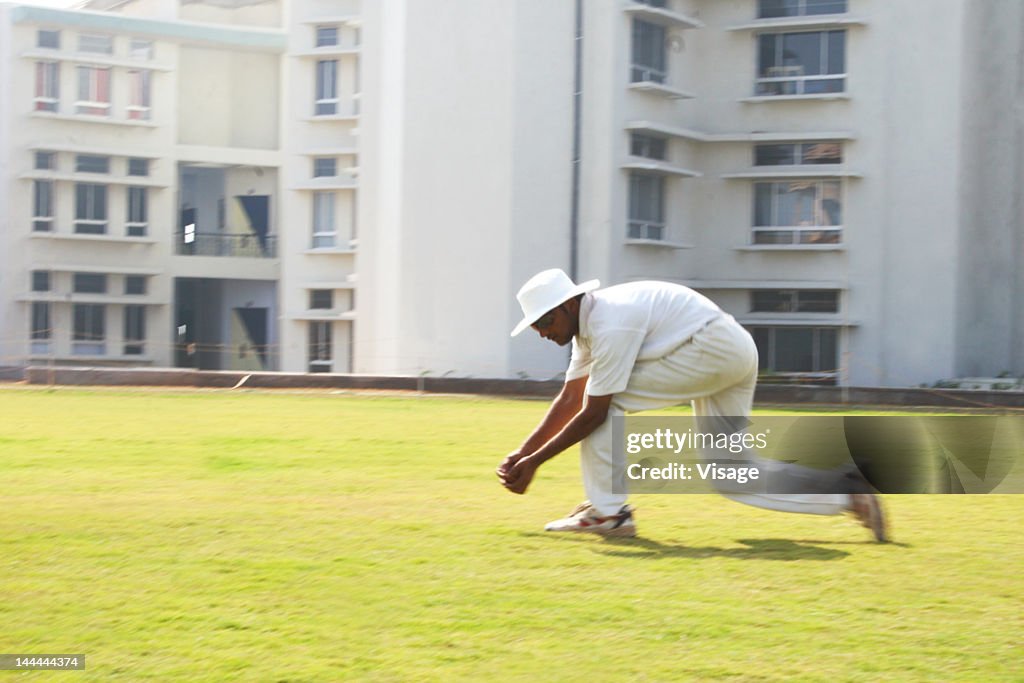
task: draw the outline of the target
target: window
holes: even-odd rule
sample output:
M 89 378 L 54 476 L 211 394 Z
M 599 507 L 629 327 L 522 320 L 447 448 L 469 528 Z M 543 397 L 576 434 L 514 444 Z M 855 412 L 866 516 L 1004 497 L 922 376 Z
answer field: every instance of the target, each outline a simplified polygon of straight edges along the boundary
M 644 239 L 663 240 L 665 229 L 664 206 L 664 177 L 659 175 L 639 173 L 632 173 L 630 177 L 628 237 L 632 239 Z
M 315 115 L 335 115 L 338 110 L 337 67 L 338 62 L 334 60 L 322 60 L 317 62 L 316 73 L 316 90 Z
M 757 94 L 768 96 L 837 93 L 845 91 L 845 30 L 760 34 L 759 39 L 759 53 Z
M 147 276 L 127 275 L 124 280 L 124 293 L 127 295 L 145 295 L 147 290 Z
M 839 304 L 839 290 L 752 290 L 751 295 L 751 312 L 806 313 L 837 313 Z
M 34 110 L 39 111 L 57 112 L 59 99 L 59 64 L 55 62 L 36 62 L 35 87 Z
M 33 292 L 49 292 L 51 289 L 51 276 L 50 271 L 35 270 L 31 272 L 31 284 Z
M 151 107 L 151 72 L 147 70 L 133 70 L 128 72 L 128 105 L 126 109 L 127 118 L 131 120 L 149 120 Z
M 40 232 L 49 232 L 53 230 L 54 215 L 53 208 L 53 181 L 47 180 L 33 180 L 33 231 Z
M 758 18 L 770 18 L 843 13 L 847 12 L 847 0 L 758 0 Z
M 667 157 L 667 139 L 662 137 L 647 134 L 633 133 L 631 139 L 630 153 L 634 156 L 643 157 L 658 160 L 665 160 Z
M 753 244 L 811 244 L 815 243 L 834 244 L 841 242 L 841 185 L 839 181 L 809 179 L 779 182 L 754 182 L 754 225 Z
M 667 0 L 633 0 L 641 4 L 643 4 L 657 8 L 667 8 Z
M 51 306 L 50 302 L 33 302 L 31 307 L 30 334 L 32 354 L 45 354 L 50 353 L 50 340 L 52 339 Z
M 37 33 L 37 47 L 49 49 L 60 49 L 60 30 L 50 30 L 40 29 Z
M 73 273 L 73 291 L 76 293 L 86 293 L 105 294 L 107 291 L 107 277 L 105 274 L 85 273 Z
M 105 355 L 105 306 L 101 304 L 74 304 L 73 309 L 73 320 L 72 353 L 76 355 Z
M 132 59 L 143 60 L 148 60 L 152 59 L 153 53 L 153 42 L 145 40 L 132 39 L 129 44 L 129 55 Z
M 105 234 L 107 227 L 107 186 L 103 185 L 79 183 L 75 186 L 76 192 L 74 231 L 80 234 Z
M 314 159 L 313 177 L 333 177 L 337 175 L 337 160 L 334 158 L 321 157 Z
M 86 66 L 78 66 L 77 70 L 78 84 L 78 99 L 75 105 L 75 113 L 98 116 L 108 116 L 110 112 L 110 69 L 106 68 Z
M 144 177 L 149 175 L 149 160 L 141 158 L 129 158 L 127 165 L 128 176 L 142 176 Z
M 336 46 L 339 44 L 338 37 L 338 28 L 335 26 L 318 26 L 316 29 L 316 47 L 321 47 Z
M 634 18 L 632 28 L 632 59 L 631 82 L 648 82 L 665 83 L 667 75 L 666 28 L 661 25 Z
M 124 310 L 124 355 L 140 355 L 144 353 L 146 311 L 144 305 L 125 305 Z
M 38 151 L 35 154 L 35 169 L 40 170 L 55 170 L 56 166 L 56 155 L 54 152 Z
M 83 155 L 76 155 L 75 172 L 109 174 L 110 164 L 110 157 L 103 156 Z
M 809 143 L 764 144 L 755 146 L 755 166 L 792 165 L 842 164 L 842 145 L 837 142 L 817 142 Z
M 108 35 L 94 34 L 80 34 L 78 38 L 78 51 L 85 52 L 110 55 L 113 54 L 113 41 L 112 36 Z
M 759 358 L 759 370 L 763 371 L 783 373 L 835 373 L 838 367 L 838 329 L 826 327 L 758 327 L 750 328 L 758 350 Z
M 328 321 L 311 321 L 309 329 L 309 372 L 330 372 L 332 368 L 332 323 Z
M 310 290 L 309 305 L 309 309 L 333 309 L 333 290 L 327 289 Z
M 313 239 L 312 244 L 313 248 L 334 247 L 336 243 L 336 235 L 334 210 L 335 204 L 335 194 L 331 192 L 313 192 Z
M 148 201 L 146 187 L 127 187 L 127 206 L 126 235 L 132 237 L 143 237 L 147 234 L 148 220 Z

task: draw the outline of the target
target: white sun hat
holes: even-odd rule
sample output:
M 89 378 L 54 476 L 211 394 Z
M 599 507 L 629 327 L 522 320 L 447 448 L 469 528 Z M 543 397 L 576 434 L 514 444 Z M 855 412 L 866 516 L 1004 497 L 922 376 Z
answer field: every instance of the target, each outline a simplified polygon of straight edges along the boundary
M 523 311 L 524 317 L 511 332 L 511 336 L 516 336 L 549 311 L 577 295 L 591 291 L 601 286 L 599 280 L 590 280 L 578 285 L 573 282 L 563 270 L 555 268 L 543 271 L 530 278 L 517 293 L 517 298 Z

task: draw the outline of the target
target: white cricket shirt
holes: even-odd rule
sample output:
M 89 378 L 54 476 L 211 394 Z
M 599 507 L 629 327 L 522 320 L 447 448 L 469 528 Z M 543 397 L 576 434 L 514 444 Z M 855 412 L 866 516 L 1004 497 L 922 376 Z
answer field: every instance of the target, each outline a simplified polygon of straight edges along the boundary
M 573 338 L 571 360 L 565 377 L 568 381 L 589 375 L 586 394 L 600 396 L 622 392 L 626 387 L 635 362 L 662 358 L 679 347 L 707 324 L 723 315 L 721 309 L 708 298 L 683 285 L 653 281 L 641 281 L 612 286 L 586 294 L 581 301 L 578 334 Z

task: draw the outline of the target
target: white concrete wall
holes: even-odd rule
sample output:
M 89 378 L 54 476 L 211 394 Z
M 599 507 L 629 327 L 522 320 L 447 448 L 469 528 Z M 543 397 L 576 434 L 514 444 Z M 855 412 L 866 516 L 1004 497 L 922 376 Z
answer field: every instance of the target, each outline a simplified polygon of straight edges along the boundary
M 508 333 L 519 316 L 513 294 L 527 277 L 544 267 L 567 264 L 572 62 L 571 2 L 504 2 L 492 0 L 428 5 L 415 2 L 398 2 L 367 9 L 365 81 L 380 84 L 380 90 L 367 88 L 361 169 L 368 191 L 362 195 L 357 350 L 357 371 L 502 376 L 521 372 L 534 377 L 550 376 L 564 368 L 564 354 L 527 339 L 509 342 Z
M 179 107 L 178 111 L 179 143 L 189 145 L 263 149 L 277 149 L 279 128 L 278 114 L 281 98 L 278 55 L 184 46 L 180 49 L 177 74 Z
M 14 229 L 14 215 L 10 208 L 10 165 L 12 156 L 11 137 L 11 126 L 16 106 L 13 97 L 4 97 L 0 102 L 0 207 L 4 207 L 0 212 L 0 294 L 0 340 L 0 365 L 14 365 L 20 363 L 21 349 L 25 339 L 18 334 L 23 330 L 25 323 L 16 319 L 21 308 L 14 303 L 9 293 L 16 291 L 16 284 L 13 278 L 13 272 L 18 265 L 12 245 Z M 0 4 L 0 92 L 13 93 L 12 64 L 16 58 L 13 44 L 8 5 Z

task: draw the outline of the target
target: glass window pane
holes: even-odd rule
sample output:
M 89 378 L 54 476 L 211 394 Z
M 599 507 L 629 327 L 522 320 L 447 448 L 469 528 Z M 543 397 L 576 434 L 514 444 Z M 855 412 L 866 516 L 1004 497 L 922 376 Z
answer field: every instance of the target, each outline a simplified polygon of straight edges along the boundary
M 814 370 L 813 353 L 814 328 L 789 328 L 781 327 L 775 329 L 775 370 L 782 372 L 809 372 Z
M 779 36 L 772 34 L 763 34 L 758 37 L 759 52 L 758 73 L 759 77 L 767 77 L 770 75 L 769 70 L 773 67 L 777 66 L 777 47 Z
M 801 146 L 801 150 L 800 163 L 807 164 L 838 164 L 842 162 L 842 145 L 837 142 L 823 142 L 819 143 L 806 143 Z
M 794 293 L 790 290 L 753 290 L 751 293 L 751 312 L 792 312 Z
M 845 42 L 846 35 L 845 31 L 830 31 L 827 35 L 827 58 L 827 74 L 841 74 L 845 73 Z
M 805 0 L 806 5 L 805 13 L 810 15 L 846 13 L 847 9 L 847 4 L 846 0 Z
M 834 328 L 818 328 L 819 342 L 819 354 L 818 371 L 828 372 L 837 370 L 839 366 L 838 357 L 838 329 Z
M 771 332 L 770 328 L 760 327 L 755 327 L 750 330 L 756 345 L 759 359 L 758 366 L 758 370 L 764 370 L 770 368 L 770 346 Z
M 754 227 L 764 227 L 773 225 L 772 217 L 773 215 L 773 200 L 772 183 L 755 183 L 754 188 L 755 192 L 754 205 Z
M 799 0 L 759 0 L 758 7 L 758 18 L 771 18 L 791 16 L 797 15 L 799 11 Z
M 791 33 L 783 35 L 782 58 L 782 66 L 791 68 L 786 75 L 798 76 L 803 75 L 817 75 L 821 73 L 821 52 L 822 38 L 820 33 Z
M 795 144 L 767 144 L 765 145 L 756 145 L 755 150 L 755 165 L 759 166 L 774 165 L 792 165 L 797 163 L 795 156 Z
M 316 47 L 333 46 L 338 45 L 338 31 L 337 27 L 318 27 L 316 31 Z

